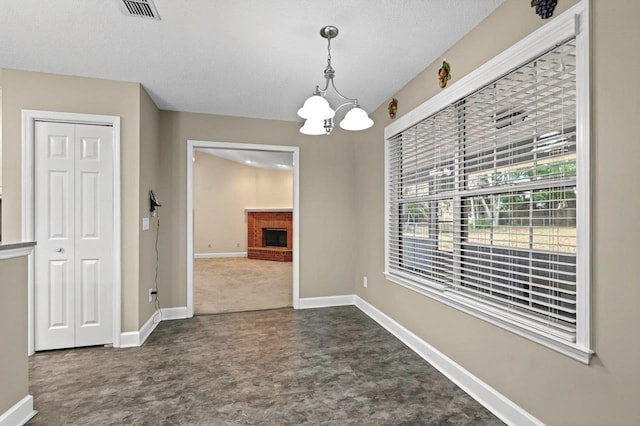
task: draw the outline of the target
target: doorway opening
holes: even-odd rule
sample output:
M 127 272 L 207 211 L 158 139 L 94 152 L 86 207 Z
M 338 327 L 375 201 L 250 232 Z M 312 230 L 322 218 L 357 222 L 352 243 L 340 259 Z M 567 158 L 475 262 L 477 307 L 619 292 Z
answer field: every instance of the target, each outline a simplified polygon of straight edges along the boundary
M 188 140 L 187 148 L 187 315 L 267 309 L 289 306 L 298 307 L 299 299 L 299 147 L 233 143 Z

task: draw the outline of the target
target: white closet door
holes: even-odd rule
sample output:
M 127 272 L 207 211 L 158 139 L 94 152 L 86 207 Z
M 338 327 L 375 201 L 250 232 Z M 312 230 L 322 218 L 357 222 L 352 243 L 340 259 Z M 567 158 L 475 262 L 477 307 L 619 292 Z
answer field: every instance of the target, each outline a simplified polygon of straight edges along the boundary
M 58 123 L 45 123 L 37 122 L 35 136 L 35 212 L 36 259 L 35 276 L 35 316 L 36 350 L 70 347 L 75 346 L 75 311 L 74 250 L 75 246 L 74 211 L 74 160 L 75 154 L 74 125 Z
M 35 135 L 35 233 L 37 244 L 35 252 L 35 350 L 43 350 L 111 343 L 113 320 L 113 250 L 112 243 L 113 223 L 112 210 L 113 194 L 112 183 L 113 179 L 112 128 L 104 126 L 75 125 L 66 123 L 36 122 Z
M 113 311 L 113 161 L 112 127 L 104 126 L 75 125 L 76 152 L 75 171 L 75 301 L 76 329 L 75 346 L 85 346 L 112 343 Z

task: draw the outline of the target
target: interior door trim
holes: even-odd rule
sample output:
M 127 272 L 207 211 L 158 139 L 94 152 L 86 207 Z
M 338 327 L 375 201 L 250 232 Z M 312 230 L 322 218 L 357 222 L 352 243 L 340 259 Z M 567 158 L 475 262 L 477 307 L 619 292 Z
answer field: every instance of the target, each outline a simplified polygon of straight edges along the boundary
M 194 317 L 194 258 L 193 237 L 194 233 L 193 210 L 193 161 L 195 150 L 199 148 L 211 148 L 262 151 L 269 151 L 291 153 L 293 157 L 293 265 L 292 300 L 294 309 L 300 309 L 300 286 L 299 281 L 300 259 L 300 206 L 299 202 L 300 196 L 300 148 L 296 146 L 289 146 L 258 144 L 192 140 L 187 140 L 187 146 L 186 167 L 187 173 L 186 192 L 187 196 L 186 211 L 187 226 L 186 233 L 187 238 L 186 251 L 186 280 L 187 318 Z
M 22 173 L 21 228 L 23 241 L 34 241 L 35 235 L 34 220 L 35 216 L 34 187 L 34 153 L 35 121 L 55 121 L 79 124 L 102 125 L 113 127 L 113 265 L 113 347 L 120 347 L 121 318 L 121 199 L 120 182 L 121 178 L 120 163 L 120 116 L 71 113 L 34 110 L 22 110 Z M 32 252 L 28 259 L 28 355 L 33 355 L 35 351 L 34 298 L 35 288 L 34 284 L 35 268 L 34 256 Z

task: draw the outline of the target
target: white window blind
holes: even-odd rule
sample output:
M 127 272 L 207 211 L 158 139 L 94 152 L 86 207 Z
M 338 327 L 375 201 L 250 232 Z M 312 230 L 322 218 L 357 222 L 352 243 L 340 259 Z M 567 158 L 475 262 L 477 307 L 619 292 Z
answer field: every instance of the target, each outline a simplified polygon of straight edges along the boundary
M 425 287 L 437 288 L 451 297 L 480 307 L 486 313 L 565 342 L 576 343 L 577 306 L 576 267 L 576 217 L 579 193 L 577 186 L 576 101 L 576 40 L 571 39 L 457 101 L 387 140 L 387 272 Z

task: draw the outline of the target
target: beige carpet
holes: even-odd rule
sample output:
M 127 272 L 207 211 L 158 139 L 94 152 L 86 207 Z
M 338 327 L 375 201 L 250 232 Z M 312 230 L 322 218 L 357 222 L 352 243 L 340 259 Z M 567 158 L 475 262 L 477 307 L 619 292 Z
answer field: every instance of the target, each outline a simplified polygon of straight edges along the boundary
M 194 266 L 194 305 L 196 314 L 204 314 L 247 311 L 288 307 L 292 306 L 292 263 L 256 260 L 244 258 L 221 258 L 217 259 L 195 259 Z

